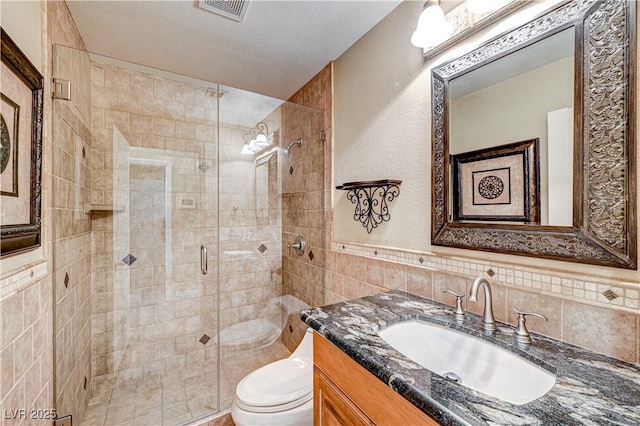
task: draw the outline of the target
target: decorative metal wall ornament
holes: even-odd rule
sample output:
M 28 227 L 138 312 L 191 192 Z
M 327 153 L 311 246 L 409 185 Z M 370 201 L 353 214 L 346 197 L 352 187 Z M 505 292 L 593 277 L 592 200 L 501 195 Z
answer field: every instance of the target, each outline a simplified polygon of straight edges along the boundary
M 43 122 L 43 77 L 10 37 L 0 28 L 1 41 L 2 99 L 3 108 L 8 105 L 17 113 L 18 107 L 20 112 L 17 117 L 3 114 L 6 123 L 7 131 L 12 135 L 6 140 L 7 134 L 2 135 L 3 159 L 9 144 L 21 150 L 19 162 L 11 173 L 23 179 L 26 184 L 20 186 L 19 191 L 15 188 L 15 195 L 1 193 L 0 210 L 0 255 L 4 256 L 29 250 L 39 247 L 41 243 L 41 178 Z M 8 121 L 16 123 L 19 118 L 20 126 L 26 125 L 26 131 L 16 132 Z M 5 175 L 9 174 L 10 161 L 3 170 Z M 30 120 L 23 121 L 20 116 L 23 112 Z M 11 105 L 10 99 L 15 100 L 15 105 Z
M 633 269 L 637 268 L 636 198 L 635 115 L 636 3 L 613 0 L 571 0 L 522 26 L 495 38 L 473 51 L 433 69 L 432 73 L 433 125 L 432 144 L 433 198 L 432 221 L 432 244 L 538 257 Z M 473 224 L 454 221 L 449 218 L 449 157 L 447 88 L 450 80 L 571 26 L 575 27 L 575 108 L 573 226 L 557 226 Z
M 390 220 L 390 215 L 388 206 L 388 202 L 393 201 L 399 194 L 399 186 L 402 181 L 398 180 L 379 180 L 377 181 L 349 182 L 342 185 L 336 186 L 336 189 L 349 191 L 347 197 L 355 206 L 355 211 L 353 216 L 354 220 L 359 221 L 369 234 L 382 223 Z

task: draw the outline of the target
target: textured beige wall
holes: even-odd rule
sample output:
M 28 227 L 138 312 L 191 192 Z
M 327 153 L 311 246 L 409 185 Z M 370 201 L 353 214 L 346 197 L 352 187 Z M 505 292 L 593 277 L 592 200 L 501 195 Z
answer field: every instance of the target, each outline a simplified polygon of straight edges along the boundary
M 399 197 L 390 205 L 391 220 L 369 234 L 352 219 L 353 208 L 342 191 L 333 191 L 333 227 L 332 253 L 328 258 L 328 302 L 395 287 L 397 278 L 400 288 L 407 285 L 406 268 L 417 268 L 423 275 L 425 285 L 440 279 L 452 283 L 450 288 L 464 289 L 470 280 L 492 268 L 498 273 L 491 280 L 501 295 L 503 319 L 514 320 L 506 310 L 516 305 L 552 316 L 549 323 L 532 325 L 532 329 L 630 361 L 638 360 L 640 276 L 638 272 L 573 263 L 430 246 L 431 130 L 430 70 L 433 66 L 455 57 L 492 33 L 504 31 L 505 27 L 490 29 L 431 60 L 424 61 L 421 50 L 410 45 L 409 39 L 422 5 L 417 2 L 404 2 L 336 60 L 334 70 L 335 114 L 333 154 L 334 165 L 332 186 L 345 181 L 392 178 L 403 179 Z M 601 294 L 611 288 L 619 297 L 610 301 Z M 377 273 L 367 269 L 371 259 L 375 259 Z M 439 291 L 428 290 L 427 294 L 440 298 Z M 589 317 L 588 321 L 580 323 L 580 316 Z
M 0 23 L 2 27 L 34 65 L 41 71 L 43 68 L 43 61 L 42 52 L 43 48 L 41 34 L 42 29 L 41 14 L 41 1 L 3 1 L 0 5 Z

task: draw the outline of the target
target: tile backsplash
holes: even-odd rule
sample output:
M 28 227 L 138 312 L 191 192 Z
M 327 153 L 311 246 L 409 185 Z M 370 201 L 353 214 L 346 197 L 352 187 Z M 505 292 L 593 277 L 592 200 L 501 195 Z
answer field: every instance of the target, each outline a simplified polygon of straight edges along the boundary
M 433 254 L 348 243 L 333 242 L 327 260 L 327 302 L 331 303 L 393 289 L 403 289 L 453 306 L 456 300 L 451 294 L 442 294 L 445 289 L 467 294 L 473 280 L 479 276 L 487 278 L 492 286 L 494 312 L 499 321 L 515 324 L 517 317 L 512 308 L 540 313 L 548 317 L 548 322 L 531 320 L 530 330 L 630 362 L 640 362 L 639 340 L 640 318 L 638 307 L 637 283 L 603 278 L 593 278 L 560 271 L 537 269 L 503 263 L 485 262 L 455 257 L 440 257 Z M 484 295 L 480 294 L 476 304 L 464 300 L 465 309 L 481 315 Z

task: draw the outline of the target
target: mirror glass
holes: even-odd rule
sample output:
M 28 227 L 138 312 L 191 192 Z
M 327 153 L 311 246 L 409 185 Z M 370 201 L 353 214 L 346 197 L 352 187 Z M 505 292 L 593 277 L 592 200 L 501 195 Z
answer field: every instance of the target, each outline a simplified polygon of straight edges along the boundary
M 451 155 L 458 155 L 497 147 L 526 140 L 538 139 L 537 158 L 529 159 L 538 163 L 539 191 L 539 223 L 543 225 L 572 226 L 573 172 L 573 113 L 574 91 L 574 51 L 575 31 L 572 27 L 450 80 L 448 91 L 449 113 L 449 150 Z M 454 203 L 450 202 L 451 215 Z
M 265 218 L 269 217 L 269 186 L 270 164 L 270 160 L 274 158 L 275 153 L 270 153 L 257 159 L 255 165 L 255 209 L 257 218 Z

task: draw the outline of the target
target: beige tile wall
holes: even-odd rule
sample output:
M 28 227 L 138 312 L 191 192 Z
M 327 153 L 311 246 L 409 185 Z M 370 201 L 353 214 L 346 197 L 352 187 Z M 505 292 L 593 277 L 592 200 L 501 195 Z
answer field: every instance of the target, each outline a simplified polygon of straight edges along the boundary
M 93 172 L 91 200 L 95 204 L 123 207 L 121 212 L 97 212 L 92 215 L 93 331 L 93 365 L 96 381 L 94 389 L 98 392 L 109 386 L 162 375 L 171 370 L 197 368 L 217 356 L 214 340 L 199 342 L 205 334 L 213 339 L 217 323 L 216 306 L 216 289 L 218 218 L 216 99 L 205 95 L 207 89 L 112 65 L 93 62 L 91 71 L 92 87 Z M 209 248 L 209 273 L 204 277 L 200 271 L 200 248 L 202 244 Z M 130 253 L 137 259 L 130 266 L 123 261 Z
M 273 314 L 272 322 L 280 324 L 280 311 L 269 302 L 281 294 L 281 222 L 277 203 L 270 217 L 257 222 L 254 192 L 254 158 L 241 155 L 240 151 L 248 128 L 216 123 L 216 99 L 205 95 L 206 89 L 103 63 L 94 63 L 92 69 L 93 172 L 92 203 L 124 206 L 124 213 L 93 213 L 92 249 L 93 253 L 93 363 L 98 391 L 115 384 L 160 375 L 170 370 L 197 368 L 216 361 L 217 353 L 216 341 L 218 320 L 218 271 L 220 275 L 220 326 L 222 330 L 231 325 Z M 139 158 L 173 166 L 171 173 L 162 171 L 164 166 L 129 166 L 128 158 Z M 208 247 L 208 275 L 200 273 L 200 244 Z M 121 261 L 129 252 L 138 259 L 130 266 Z M 165 185 L 169 185 L 170 200 L 163 199 Z M 205 334 L 211 338 L 206 344 L 199 341 Z M 170 247 L 171 255 L 165 257 L 165 247 Z M 280 123 L 269 123 L 276 128 Z
M 45 262 L 26 263 L 14 271 L 2 271 L 0 299 L 0 316 L 3 322 L 0 337 L 0 410 L 30 409 L 51 410 L 55 407 L 54 373 L 53 298 L 55 284 L 53 238 L 56 231 L 53 227 L 54 207 L 53 175 L 60 176 L 53 168 L 55 134 L 53 116 L 53 103 L 50 96 L 45 96 L 44 100 L 42 218 L 42 234 Z M 42 58 L 45 93 L 52 93 L 50 78 L 52 74 L 53 44 L 60 44 L 82 49 L 84 45 L 75 26 L 65 3 L 60 1 L 45 1 L 41 3 L 42 13 Z M 35 420 L 5 419 L 3 415 L 0 424 L 5 425 L 30 424 L 51 424 L 51 418 Z M 67 243 L 67 249 L 73 252 L 84 246 L 81 238 Z M 78 262 L 73 262 L 75 267 L 82 262 L 78 256 Z M 81 280 L 76 282 L 77 288 L 83 288 L 78 284 Z M 81 94 L 76 99 L 81 103 Z
M 54 409 L 53 396 L 52 315 L 52 276 L 48 277 L 28 286 L 13 296 L 3 299 L 0 303 L 1 318 L 0 361 L 0 379 L 1 411 L 0 424 L 7 425 L 50 423 L 51 411 L 47 412 L 49 419 L 41 419 L 35 422 L 31 417 L 31 410 L 50 410 Z M 17 413 L 16 410 L 27 410 L 23 413 Z
M 55 326 L 56 406 L 60 416 L 72 414 L 78 418 L 82 417 L 90 397 L 91 363 L 91 285 L 90 278 L 91 258 L 90 254 L 91 232 L 90 216 L 84 211 L 90 202 L 91 170 L 90 166 L 91 150 L 90 117 L 90 59 L 85 51 L 55 45 L 53 61 L 55 77 L 70 81 L 74 89 L 71 101 L 58 100 L 54 103 L 53 167 L 53 204 L 51 212 L 53 221 Z
M 331 90 L 331 64 L 329 64 L 288 100 L 292 103 L 283 104 L 282 111 L 283 118 L 282 143 L 285 147 L 300 136 L 304 141 L 302 146 L 293 145 L 289 158 L 284 160 L 282 165 L 283 187 L 282 192 L 283 214 L 283 292 L 294 296 L 311 306 L 324 305 L 325 227 L 325 164 L 330 144 Z M 293 350 L 301 340 L 306 329 L 299 319 L 299 314 L 290 315 L 287 326 L 282 335 L 282 340 L 289 349 Z M 293 251 L 287 254 L 286 245 L 294 242 L 298 235 L 303 236 L 307 244 L 307 249 L 303 256 L 299 256 Z
M 219 232 L 220 250 L 220 311 L 221 331 L 232 325 L 260 318 L 267 318 L 279 327 L 282 323 L 280 310 L 272 301 L 282 293 L 281 258 L 281 205 L 274 196 L 279 188 L 279 173 L 277 159 L 269 163 L 269 192 L 271 196 L 268 215 L 263 217 L 256 206 L 255 193 L 255 172 L 254 157 L 240 154 L 245 135 L 251 129 L 221 124 L 220 129 L 220 150 L 219 173 L 220 185 L 219 202 L 220 228 Z M 264 120 L 270 131 L 277 131 L 280 126 L 280 113 L 276 111 Z M 223 350 L 223 356 L 231 356 L 236 349 Z M 263 245 L 264 251 L 259 250 Z
M 399 288 L 454 306 L 455 297 L 442 291 L 446 289 L 468 295 L 471 284 L 476 277 L 483 276 L 489 280 L 492 288 L 494 312 L 497 320 L 513 324 L 517 321 L 513 308 L 540 313 L 548 317 L 549 321 L 531 319 L 528 324 L 530 330 L 608 355 L 631 363 L 640 361 L 638 353 L 638 334 L 640 317 L 634 309 L 627 309 L 623 306 L 613 309 L 613 303 L 600 294 L 591 305 L 574 300 L 571 293 L 553 292 L 551 287 L 563 283 L 583 289 L 593 286 L 599 289 L 613 289 L 624 295 L 626 291 L 635 291 L 633 285 L 616 282 L 585 283 L 556 271 L 549 271 L 548 281 L 537 273 L 520 269 L 519 273 L 506 270 L 507 265 L 487 264 L 470 273 L 472 265 L 461 259 L 438 259 L 428 254 L 350 244 L 333 243 L 327 258 L 327 302 L 331 303 Z M 469 302 L 464 298 L 464 307 L 471 312 L 482 314 L 484 296 L 481 291 L 477 302 Z M 536 288 L 530 284 L 533 278 L 540 280 L 541 285 Z M 489 269 L 497 274 L 490 277 Z M 528 281 L 529 286 L 518 285 Z

